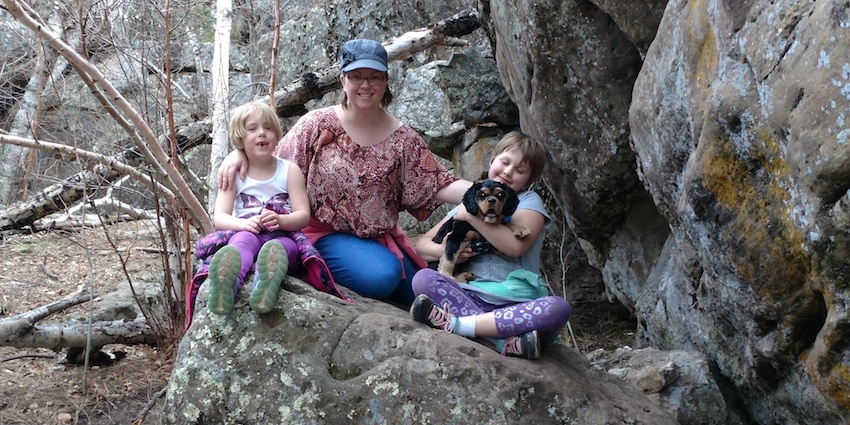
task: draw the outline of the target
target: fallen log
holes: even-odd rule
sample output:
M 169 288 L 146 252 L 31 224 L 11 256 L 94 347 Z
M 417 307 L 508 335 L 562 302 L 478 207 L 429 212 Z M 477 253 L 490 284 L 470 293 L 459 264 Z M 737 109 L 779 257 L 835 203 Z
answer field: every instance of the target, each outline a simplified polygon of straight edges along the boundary
M 127 345 L 140 344 L 156 345 L 160 339 L 143 319 L 131 321 L 120 320 L 94 323 L 89 327 L 86 323 L 74 322 L 38 325 L 39 322 L 49 316 L 97 297 L 84 292 L 69 297 L 11 317 L 0 319 L 0 346 L 7 346 L 19 348 L 43 348 L 55 350 L 64 347 L 85 347 L 89 338 L 93 347 L 101 347 L 108 344 L 123 344 Z

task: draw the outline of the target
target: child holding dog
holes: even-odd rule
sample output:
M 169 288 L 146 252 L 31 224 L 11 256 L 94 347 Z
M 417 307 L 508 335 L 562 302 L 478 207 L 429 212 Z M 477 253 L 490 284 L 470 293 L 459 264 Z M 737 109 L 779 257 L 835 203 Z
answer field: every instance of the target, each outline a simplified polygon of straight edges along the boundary
M 233 308 L 235 295 L 256 258 L 253 289 L 248 303 L 255 312 L 265 313 L 271 310 L 276 302 L 280 284 L 290 267 L 297 268 L 300 264 L 299 249 L 289 232 L 297 231 L 308 225 L 310 210 L 304 178 L 300 168 L 290 161 L 275 158 L 273 154 L 282 135 L 282 129 L 275 111 L 267 103 L 256 101 L 237 107 L 233 112 L 229 127 L 229 139 L 233 148 L 244 153 L 248 164 L 246 178 L 237 180 L 234 186 L 218 192 L 213 215 L 216 230 L 236 231 L 228 240 L 227 245 L 216 251 L 209 265 L 209 280 L 210 284 L 208 310 L 219 315 L 229 314 Z
M 550 218 L 539 195 L 527 188 L 540 177 L 546 162 L 546 149 L 536 140 L 518 131 L 513 131 L 504 136 L 494 148 L 487 177 L 506 184 L 517 192 L 519 204 L 510 219 L 513 224 L 525 226 L 529 231 L 529 236 L 517 238 L 509 227 L 499 223 L 490 224 L 472 214 L 461 204 L 418 240 L 415 247 L 425 261 L 437 261 L 445 251 L 445 242 L 438 244 L 432 240 L 442 225 L 450 219 L 466 221 L 490 243 L 492 251 L 476 254 L 468 248 L 460 254 L 458 261 L 467 263 L 466 270 L 476 277 L 468 284 L 462 284 L 432 269 L 422 269 L 414 275 L 412 285 L 414 293 L 418 294 L 409 311 L 413 319 L 432 327 L 463 336 L 492 339 L 498 351 L 506 355 L 535 359 L 539 357 L 540 343 L 553 343 L 569 318 L 571 310 L 566 300 L 557 296 L 549 296 L 547 288 L 539 276 L 540 260 L 544 231 L 550 224 Z

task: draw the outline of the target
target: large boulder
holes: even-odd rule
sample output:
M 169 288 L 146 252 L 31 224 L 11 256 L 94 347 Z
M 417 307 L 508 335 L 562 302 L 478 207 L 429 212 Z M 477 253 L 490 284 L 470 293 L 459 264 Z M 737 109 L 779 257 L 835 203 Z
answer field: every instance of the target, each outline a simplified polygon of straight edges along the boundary
M 166 399 L 163 420 L 165 424 L 246 423 L 341 424 L 345 423 L 436 424 L 454 423 L 615 424 L 676 424 L 675 419 L 633 387 L 612 376 L 594 369 L 581 355 L 565 346 L 544 347 L 542 358 L 536 361 L 502 356 L 485 343 L 431 329 L 410 319 L 406 310 L 359 296 L 353 304 L 316 291 L 297 279 L 287 278 L 274 311 L 258 316 L 247 307 L 248 287 L 240 292 L 233 314 L 223 317 L 206 313 L 206 284 L 199 297 L 197 316 L 180 344 Z
M 730 1 L 726 0 L 650 2 L 637 7 L 599 1 L 551 1 L 485 2 L 498 66 L 509 94 L 518 106 L 523 128 L 546 143 L 555 163 L 545 178 L 589 261 L 601 270 L 607 293 L 621 302 L 638 318 L 641 341 L 658 348 L 704 352 L 728 384 L 720 387 L 728 401 L 745 406 L 744 422 L 829 424 L 850 420 L 846 360 L 850 352 L 847 276 L 850 214 L 850 155 L 847 151 L 850 67 L 847 31 L 850 12 L 843 1 Z M 659 28 L 651 45 L 645 50 L 646 31 L 637 31 L 639 24 Z
M 672 229 L 667 248 L 648 285 L 640 287 L 611 282 L 613 287 L 632 286 L 626 299 L 636 307 L 646 339 L 660 348 L 693 348 L 709 354 L 745 401 L 755 423 L 830 424 L 850 420 L 850 397 L 846 361 L 850 351 L 847 276 L 847 189 L 850 185 L 850 154 L 846 147 L 848 131 L 850 40 L 845 36 L 850 13 L 845 2 L 748 1 L 744 2 L 710 1 L 699 4 L 671 0 L 635 86 L 630 121 L 641 178 Z

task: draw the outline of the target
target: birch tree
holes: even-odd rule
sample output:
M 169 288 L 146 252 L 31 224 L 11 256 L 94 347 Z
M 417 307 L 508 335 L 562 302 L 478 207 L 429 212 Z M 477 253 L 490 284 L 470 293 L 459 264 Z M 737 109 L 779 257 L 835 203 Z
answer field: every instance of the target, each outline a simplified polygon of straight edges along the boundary
M 18 104 L 17 109 L 10 128 L 10 135 L 28 138 L 35 138 L 38 121 L 39 97 L 45 83 L 45 79 L 59 78 L 67 66 L 67 62 L 61 59 L 55 51 L 49 48 L 45 48 L 44 43 L 39 42 L 37 47 L 36 70 L 29 80 Z M 29 150 L 21 146 L 9 145 L 2 145 L 0 149 L 0 158 L 4 159 L 0 164 L 0 204 L 7 204 L 15 200 L 17 192 L 21 185 L 13 183 L 18 180 L 27 181 L 23 171 L 27 169 L 26 163 Z M 54 9 L 47 24 L 49 28 L 59 36 L 63 36 L 63 28 Z
M 211 164 L 210 173 L 208 177 L 208 182 L 210 189 L 210 195 L 208 199 L 208 210 L 212 212 L 215 202 L 217 191 L 217 171 L 229 150 L 227 129 L 229 89 L 229 55 L 230 45 L 232 4 L 231 0 L 216 0 L 216 18 L 213 61 L 211 69 L 212 81 L 212 146 L 210 158 Z

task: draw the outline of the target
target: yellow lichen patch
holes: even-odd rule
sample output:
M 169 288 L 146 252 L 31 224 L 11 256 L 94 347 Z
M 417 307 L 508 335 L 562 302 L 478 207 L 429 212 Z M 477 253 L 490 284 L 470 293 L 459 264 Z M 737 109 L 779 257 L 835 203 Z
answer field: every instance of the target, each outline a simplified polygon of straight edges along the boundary
M 747 153 L 749 157 L 746 161 L 736 153 L 730 140 L 722 137 L 708 142 L 702 155 L 702 171 L 704 185 L 714 196 L 724 218 L 723 226 L 734 226 L 718 234 L 719 242 L 731 254 L 728 259 L 736 261 L 737 275 L 749 283 L 764 300 L 786 300 L 800 290 L 810 271 L 810 263 L 804 250 L 802 238 L 791 216 L 791 197 L 787 189 L 790 179 L 788 166 L 779 154 L 777 141 L 767 131 L 759 131 L 758 135 L 765 149 L 760 151 L 753 149 Z
M 806 371 L 819 391 L 826 397 L 833 401 L 844 411 L 850 411 L 850 367 L 844 359 L 844 351 L 848 344 L 847 332 L 843 324 L 846 318 L 843 314 L 838 313 L 835 308 L 830 308 L 824 329 L 820 332 L 819 337 L 814 343 L 811 349 L 803 353 L 800 357 Z M 832 301 L 827 300 L 828 305 L 832 305 Z
M 690 78 L 699 94 L 696 102 L 703 103 L 710 97 L 710 89 L 712 81 L 714 81 L 719 59 L 719 55 L 716 37 L 708 19 L 707 2 L 702 0 L 688 2 L 690 17 L 688 22 L 690 39 L 694 46 L 693 56 L 690 61 L 693 65 Z
M 850 411 L 850 366 L 842 363 L 837 363 L 833 368 L 829 377 L 827 377 L 827 393 L 831 400 L 836 403 L 838 407 L 844 411 Z

